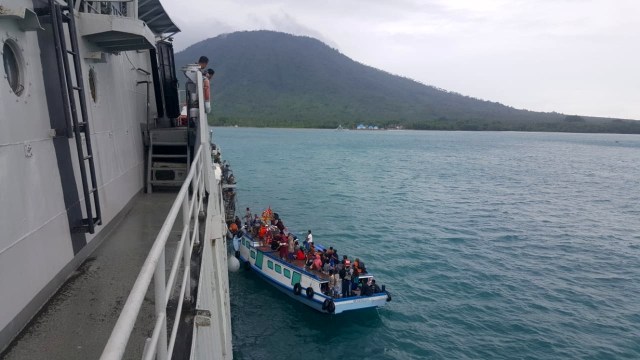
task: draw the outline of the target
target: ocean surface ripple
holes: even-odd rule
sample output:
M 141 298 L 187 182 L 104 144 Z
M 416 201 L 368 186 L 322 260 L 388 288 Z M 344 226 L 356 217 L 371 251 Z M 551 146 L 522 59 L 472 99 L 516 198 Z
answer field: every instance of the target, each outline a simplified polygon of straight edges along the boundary
M 298 235 L 312 229 L 316 242 L 335 246 L 340 253 L 360 258 L 393 295 L 393 301 L 383 309 L 329 316 L 314 311 L 284 295 L 249 271 L 230 273 L 234 359 L 327 359 L 351 357 L 370 359 L 544 359 L 574 358 L 589 359 L 639 359 L 640 351 L 640 136 L 620 135 L 469 132 L 358 131 L 215 128 L 215 138 L 238 179 L 238 215 L 249 205 L 255 214 L 270 205 Z

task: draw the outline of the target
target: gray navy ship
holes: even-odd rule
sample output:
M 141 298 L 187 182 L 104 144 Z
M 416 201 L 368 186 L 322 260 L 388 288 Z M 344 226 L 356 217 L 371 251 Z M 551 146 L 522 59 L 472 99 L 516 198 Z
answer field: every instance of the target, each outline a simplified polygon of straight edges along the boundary
M 231 359 L 232 353 L 225 214 L 218 150 L 213 144 L 204 105 L 202 72 L 196 64 L 175 70 L 172 39 L 179 31 L 158 0 L 89 1 L 35 0 L 1 0 L 0 5 L 0 41 L 3 63 L 3 77 L 0 81 L 0 207 L 0 358 L 11 359 Z M 180 101 L 179 90 L 185 90 L 185 97 Z

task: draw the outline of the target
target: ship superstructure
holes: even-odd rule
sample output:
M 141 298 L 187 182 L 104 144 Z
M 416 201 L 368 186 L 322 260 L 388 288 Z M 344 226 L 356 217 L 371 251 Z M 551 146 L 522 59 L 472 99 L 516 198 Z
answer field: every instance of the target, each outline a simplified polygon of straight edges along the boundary
M 128 349 L 117 340 L 115 355 L 105 349 L 105 358 L 117 358 L 130 352 L 163 358 L 178 341 L 188 357 L 231 358 L 231 348 L 225 234 L 219 166 L 211 161 L 209 131 L 202 103 L 202 78 L 195 66 L 184 70 L 187 77 L 177 77 L 170 38 L 179 31 L 158 0 L 104 1 L 7 0 L 0 2 L 0 45 L 2 49 L 4 79 L 0 79 L 0 168 L 0 338 L 0 353 L 19 358 L 21 348 L 33 350 L 31 358 L 83 358 L 87 353 L 38 353 L 37 346 L 16 344 L 13 339 L 27 326 L 21 340 L 48 343 L 47 336 L 27 327 L 43 314 L 60 319 L 55 331 L 63 331 L 63 320 L 71 316 L 54 314 L 57 306 L 80 310 L 82 298 L 88 291 L 81 287 L 45 305 L 63 285 L 92 284 L 100 294 L 87 298 L 86 314 L 75 314 L 90 321 L 94 311 L 108 304 L 111 308 L 99 331 L 86 328 L 77 323 L 68 326 L 74 337 L 73 331 L 103 334 L 90 357 L 98 358 L 118 317 L 131 324 Z M 186 125 L 179 122 L 178 82 L 190 85 L 189 121 Z M 125 307 L 125 314 L 120 315 L 130 288 L 114 299 L 118 283 L 137 282 L 130 297 L 146 302 Z M 98 284 L 106 276 L 99 271 L 127 267 L 127 279 L 116 276 L 102 286 Z M 175 323 L 190 329 L 188 340 L 170 336 Z M 57 351 L 74 343 L 60 340 L 50 346 Z M 118 243 L 140 245 L 140 250 L 118 249 Z M 82 272 L 95 263 L 103 263 L 91 271 L 95 279 Z M 136 317 L 139 313 L 148 314 L 147 324 Z M 196 342 L 207 336 L 207 344 Z

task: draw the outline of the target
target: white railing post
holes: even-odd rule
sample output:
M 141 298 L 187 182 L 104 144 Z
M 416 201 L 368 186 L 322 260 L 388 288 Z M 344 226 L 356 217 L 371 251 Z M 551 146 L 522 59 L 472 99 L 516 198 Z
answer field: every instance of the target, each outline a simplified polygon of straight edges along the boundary
M 183 260 L 185 268 L 185 271 L 190 271 L 190 217 L 189 194 L 187 190 L 184 198 L 182 203 L 183 221 L 183 229 L 186 233 L 182 251 L 183 251 Z M 190 300 L 190 291 L 185 291 L 185 299 Z M 191 186 L 188 184 L 187 189 Z
M 166 294 L 165 273 L 165 252 L 163 249 L 159 259 L 154 274 L 154 283 L 155 303 L 156 317 L 164 317 L 160 330 L 160 334 L 157 345 L 157 359 L 162 360 L 167 360 L 167 340 L 166 317 L 166 307 L 165 298 Z
M 190 281 L 190 242 L 188 237 L 184 242 L 183 245 L 183 252 L 184 270 L 187 274 L 188 281 Z M 184 299 L 187 301 L 191 301 L 191 292 L 189 288 L 185 289 L 185 294 Z
M 188 189 L 182 202 L 183 224 L 183 229 L 186 233 L 186 238 L 188 243 L 188 239 L 190 239 L 190 213 L 189 198 Z
M 200 182 L 200 191 L 201 199 L 204 198 L 205 194 L 205 183 L 203 178 Z M 207 164 L 207 158 L 203 152 L 202 155 L 202 161 L 200 165 L 201 167 L 200 172 L 206 171 L 206 169 L 203 164 Z M 212 166 L 212 163 L 209 163 L 208 166 Z

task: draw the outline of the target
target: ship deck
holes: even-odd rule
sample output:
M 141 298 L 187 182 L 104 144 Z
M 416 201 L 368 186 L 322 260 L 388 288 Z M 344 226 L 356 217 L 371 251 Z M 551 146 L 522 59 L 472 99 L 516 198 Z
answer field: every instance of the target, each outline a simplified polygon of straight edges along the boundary
M 21 359 L 94 359 L 100 356 L 132 287 L 155 239 L 177 194 L 173 192 L 159 192 L 151 194 L 141 194 L 133 199 L 128 211 L 95 251 L 74 273 L 14 341 L 3 355 L 6 360 Z M 153 328 L 153 284 L 149 289 L 131 336 L 126 353 L 128 358 L 141 358 L 145 340 L 149 335 L 145 329 Z M 167 258 L 171 258 L 171 254 L 180 238 L 179 233 L 171 234 L 167 246 Z

